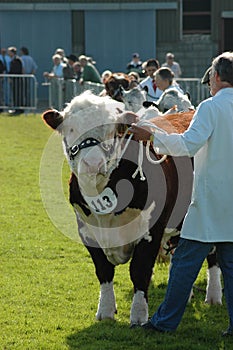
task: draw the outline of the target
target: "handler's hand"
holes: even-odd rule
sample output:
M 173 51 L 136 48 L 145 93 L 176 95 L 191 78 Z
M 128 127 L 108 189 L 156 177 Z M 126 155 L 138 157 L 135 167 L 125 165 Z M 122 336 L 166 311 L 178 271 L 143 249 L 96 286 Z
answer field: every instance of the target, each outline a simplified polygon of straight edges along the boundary
M 141 140 L 145 141 L 150 140 L 152 133 L 149 127 L 140 127 L 135 124 L 132 124 L 129 130 L 130 132 L 134 134 L 134 139 L 137 140 Z

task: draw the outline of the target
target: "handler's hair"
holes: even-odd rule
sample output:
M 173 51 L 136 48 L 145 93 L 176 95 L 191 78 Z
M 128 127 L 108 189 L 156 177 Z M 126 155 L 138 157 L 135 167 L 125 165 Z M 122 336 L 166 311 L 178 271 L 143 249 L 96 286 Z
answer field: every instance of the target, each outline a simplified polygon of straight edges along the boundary
M 170 68 L 166 67 L 162 67 L 158 69 L 154 74 L 154 76 L 158 76 L 158 75 L 160 76 L 162 80 L 166 80 L 166 79 L 168 80 L 170 85 L 172 84 L 174 78 L 174 74 L 172 70 Z
M 223 81 L 230 83 L 233 87 L 233 52 L 224 52 L 213 60 L 212 65 L 212 71 L 216 71 L 219 75 L 222 82 Z

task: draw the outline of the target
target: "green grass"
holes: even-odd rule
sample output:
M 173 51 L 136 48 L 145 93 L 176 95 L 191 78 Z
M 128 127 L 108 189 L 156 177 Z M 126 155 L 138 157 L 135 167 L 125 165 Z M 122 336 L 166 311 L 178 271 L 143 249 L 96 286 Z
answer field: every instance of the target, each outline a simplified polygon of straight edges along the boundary
M 48 218 L 41 199 L 39 181 L 41 157 L 51 132 L 43 123 L 39 115 L 11 117 L 2 114 L 0 118 L 1 146 L 0 176 L 1 210 L 0 231 L 1 235 L 0 256 L 0 288 L 1 292 L 0 311 L 0 350 L 121 350 L 144 350 L 159 349 L 196 350 L 233 349 L 233 341 L 221 338 L 220 331 L 227 327 L 227 314 L 225 306 L 209 306 L 204 304 L 204 293 L 196 292 L 193 302 L 188 306 L 181 324 L 176 333 L 171 335 L 147 334 L 140 329 L 129 329 L 129 316 L 132 297 L 132 287 L 129 277 L 128 264 L 116 267 L 115 288 L 118 310 L 115 322 L 108 321 L 98 322 L 94 320 L 98 301 L 99 288 L 91 259 L 83 246 L 71 240 L 61 233 Z M 151 315 L 162 301 L 166 288 L 168 266 L 164 264 L 157 264 L 155 270 L 149 293 L 149 309 Z M 205 269 L 202 270 L 196 283 L 200 288 L 205 288 Z M 63 174 L 64 187 L 66 194 L 69 174 L 68 166 L 64 165 Z

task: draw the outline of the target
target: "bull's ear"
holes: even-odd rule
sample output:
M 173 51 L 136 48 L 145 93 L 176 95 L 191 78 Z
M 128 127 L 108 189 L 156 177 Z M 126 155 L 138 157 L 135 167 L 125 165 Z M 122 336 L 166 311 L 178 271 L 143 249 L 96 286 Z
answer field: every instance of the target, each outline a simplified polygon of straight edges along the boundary
M 52 128 L 54 130 L 58 128 L 63 121 L 63 118 L 61 114 L 56 110 L 49 110 L 45 112 L 44 112 L 42 116 L 42 118 L 46 124 Z

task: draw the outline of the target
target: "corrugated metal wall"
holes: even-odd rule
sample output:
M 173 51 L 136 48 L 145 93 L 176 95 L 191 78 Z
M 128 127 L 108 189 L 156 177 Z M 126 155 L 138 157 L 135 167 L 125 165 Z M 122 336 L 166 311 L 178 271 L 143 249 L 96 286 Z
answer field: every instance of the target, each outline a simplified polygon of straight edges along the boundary
M 176 2 L 180 0 L 122 0 L 118 1 L 112 0 L 77 0 L 71 0 L 67 1 L 63 0 L 25 0 L 19 1 L 21 0 L 0 0 L 0 3 L 31 3 L 29 4 L 38 3 L 63 3 L 65 2 L 66 4 L 73 3 L 78 3 L 82 4 L 93 3 L 99 4 L 100 3 L 114 3 L 118 4 L 125 3 L 163 3 Z
M 138 52 L 142 60 L 145 60 L 152 57 L 156 57 L 156 34 L 155 11 L 150 10 L 146 11 L 141 11 L 127 10 L 121 11 L 117 10 L 107 11 L 85 11 L 85 32 L 86 54 L 94 57 L 97 62 L 98 69 L 102 72 L 106 69 L 109 69 L 113 71 L 126 71 L 126 65 L 131 60 L 133 52 Z M 147 23 L 151 25 L 143 25 Z
M 156 15 L 157 17 L 157 44 L 161 43 L 178 41 L 179 39 L 179 27 L 180 25 L 179 14 L 177 10 L 158 10 Z
M 30 55 L 34 58 L 38 66 L 38 70 L 36 76 L 39 83 L 44 82 L 43 73 L 45 71 L 51 71 L 53 65 L 52 56 L 56 48 L 60 47 L 62 42 L 67 55 L 71 53 L 71 16 L 69 12 L 55 11 L 0 11 L 0 29 L 1 47 L 17 46 L 18 50 L 18 54 L 21 46 L 26 46 L 29 50 Z M 39 92 L 40 96 L 47 95 L 47 91 L 39 84 L 40 88 Z
M 212 0 L 211 4 L 212 8 L 211 10 L 212 14 L 211 22 L 212 40 L 215 42 L 219 43 L 219 42 L 221 38 L 221 15 L 222 11 L 233 11 L 233 0 Z

